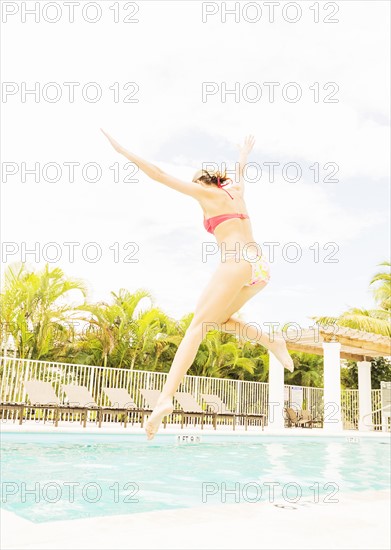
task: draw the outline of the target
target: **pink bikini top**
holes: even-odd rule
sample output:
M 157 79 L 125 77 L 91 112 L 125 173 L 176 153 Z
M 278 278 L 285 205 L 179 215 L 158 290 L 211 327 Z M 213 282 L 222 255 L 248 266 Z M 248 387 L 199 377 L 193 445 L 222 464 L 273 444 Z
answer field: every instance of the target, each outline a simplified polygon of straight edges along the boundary
M 210 233 L 214 234 L 215 229 L 218 225 L 227 220 L 235 218 L 245 219 L 250 217 L 246 214 L 238 213 L 229 213 L 231 214 L 226 214 L 215 216 L 208 218 L 204 218 L 204 226 L 206 230 Z M 222 189 L 233 199 L 233 198 L 229 192 L 222 188 L 228 183 L 221 183 L 219 177 L 217 186 Z

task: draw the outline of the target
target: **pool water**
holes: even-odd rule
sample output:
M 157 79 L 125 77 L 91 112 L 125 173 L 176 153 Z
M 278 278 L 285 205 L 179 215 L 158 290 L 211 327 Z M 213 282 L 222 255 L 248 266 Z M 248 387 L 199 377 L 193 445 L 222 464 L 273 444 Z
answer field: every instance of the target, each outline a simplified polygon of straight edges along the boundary
M 356 491 L 389 489 L 390 484 L 390 441 L 386 438 L 309 437 L 273 436 L 236 437 L 202 436 L 200 443 L 180 444 L 174 434 L 159 435 L 151 443 L 139 435 L 3 433 L 1 437 L 1 493 L 2 507 L 36 523 L 91 517 L 240 502 L 275 502 L 294 506 L 296 502 L 327 503 L 337 502 L 341 493 Z

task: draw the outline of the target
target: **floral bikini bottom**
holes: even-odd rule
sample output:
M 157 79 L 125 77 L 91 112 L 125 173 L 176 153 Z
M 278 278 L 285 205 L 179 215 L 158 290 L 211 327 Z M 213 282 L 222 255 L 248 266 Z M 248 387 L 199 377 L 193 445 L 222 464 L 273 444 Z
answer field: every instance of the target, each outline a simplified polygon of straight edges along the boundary
M 252 268 L 252 275 L 250 281 L 244 286 L 251 286 L 256 285 L 262 283 L 268 283 L 270 279 L 270 266 L 268 262 L 265 257 L 261 255 L 261 256 L 254 258 L 242 257 L 251 264 Z M 228 252 L 224 254 L 227 257 L 234 256 L 237 262 L 241 256 L 236 253 L 230 253 Z
M 253 261 L 248 260 L 252 266 L 252 277 L 249 283 L 244 286 L 250 286 L 258 284 L 262 282 L 267 284 L 270 279 L 270 267 L 268 261 L 263 257 L 265 256 L 261 256 Z

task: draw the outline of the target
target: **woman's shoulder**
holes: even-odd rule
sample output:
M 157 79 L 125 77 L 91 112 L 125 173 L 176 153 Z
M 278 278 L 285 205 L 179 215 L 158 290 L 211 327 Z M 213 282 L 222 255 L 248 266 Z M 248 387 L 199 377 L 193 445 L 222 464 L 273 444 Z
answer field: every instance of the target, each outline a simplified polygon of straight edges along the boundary
M 239 196 L 235 196 L 233 200 L 228 201 L 224 200 L 216 200 L 215 201 L 216 197 L 207 198 L 203 200 L 198 201 L 203 212 L 204 217 L 208 218 L 210 217 L 238 212 L 247 214 L 247 208 L 245 203 L 243 199 Z

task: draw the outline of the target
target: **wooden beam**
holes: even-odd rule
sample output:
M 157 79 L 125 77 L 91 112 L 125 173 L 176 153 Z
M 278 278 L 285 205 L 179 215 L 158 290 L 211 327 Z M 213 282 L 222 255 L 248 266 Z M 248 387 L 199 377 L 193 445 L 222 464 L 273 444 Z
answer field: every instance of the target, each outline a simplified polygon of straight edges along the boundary
M 321 343 L 317 346 L 311 346 L 297 342 L 291 342 L 287 341 L 287 347 L 289 351 L 295 351 L 319 355 L 323 355 L 323 348 Z M 379 356 L 373 353 L 375 352 L 366 352 L 364 356 L 363 351 L 356 353 L 354 348 L 350 348 L 344 349 L 341 346 L 341 358 L 356 361 L 361 361 L 365 360 L 365 356 L 368 357 L 376 357 Z
M 338 341 L 343 345 L 356 349 L 364 355 L 367 355 L 369 351 L 378 354 L 375 356 L 387 356 L 391 355 L 391 345 L 389 344 L 381 343 L 370 341 L 354 340 L 350 338 L 346 337 L 338 337 Z
M 367 356 L 372 357 L 378 357 L 391 356 L 391 339 L 381 335 L 372 335 L 381 337 L 381 341 L 369 339 L 369 333 L 367 340 L 361 339 L 356 339 L 352 336 L 340 334 L 332 334 L 321 330 L 317 333 L 313 330 L 305 329 L 301 335 L 300 340 L 291 342 L 287 339 L 287 345 L 290 350 L 294 346 L 300 345 L 307 349 L 300 348 L 298 351 L 312 350 L 307 353 L 315 353 L 319 354 L 323 353 L 322 342 L 335 341 L 341 343 L 341 353 L 361 357 Z M 314 341 L 317 337 L 318 341 Z M 359 333 L 361 331 L 354 331 Z

